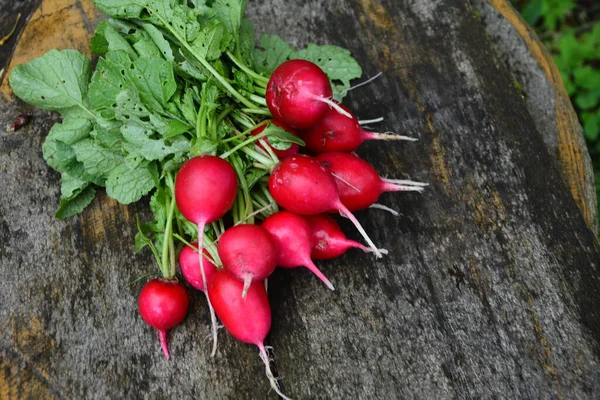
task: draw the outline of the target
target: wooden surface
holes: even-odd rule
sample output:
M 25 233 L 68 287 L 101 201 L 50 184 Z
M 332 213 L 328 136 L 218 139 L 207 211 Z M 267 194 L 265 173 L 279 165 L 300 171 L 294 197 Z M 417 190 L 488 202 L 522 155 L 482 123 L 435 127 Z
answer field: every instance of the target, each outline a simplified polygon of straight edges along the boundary
M 412 134 L 421 139 L 413 144 L 366 143 L 359 151 L 385 176 L 430 181 L 426 194 L 385 194 L 380 201 L 403 213 L 396 218 L 375 209 L 357 214 L 376 243 L 390 250 L 390 255 L 380 261 L 353 251 L 336 261 L 319 263 L 338 290 L 329 293 L 308 271 L 277 271 L 269 284 L 274 323 L 267 343 L 275 348 L 275 364 L 285 392 L 298 399 L 327 398 L 597 398 L 600 392 L 600 261 L 598 244 L 561 174 L 557 158 L 538 129 L 501 58 L 487 38 L 480 16 L 469 2 L 454 0 L 418 1 L 373 0 L 329 2 L 324 0 L 250 1 L 248 16 L 259 24 L 258 32 L 277 33 L 298 47 L 310 41 L 347 46 L 359 60 L 367 77 L 382 71 L 384 76 L 350 94 L 347 104 L 363 119 L 385 116 L 382 128 Z M 192 292 L 192 307 L 186 322 L 171 332 L 172 361 L 163 360 L 155 333 L 142 322 L 135 307 L 140 287 L 127 284 L 155 268 L 149 254 L 133 255 L 134 214 L 148 215 L 145 203 L 122 207 L 101 194 L 84 214 L 62 222 L 53 218 L 59 195 L 58 175 L 43 164 L 40 144 L 57 116 L 33 109 L 13 98 L 3 79 L 0 109 L 0 372 L 0 398 L 272 398 L 256 348 L 238 343 L 222 331 L 216 358 L 209 359 L 208 315 L 202 295 Z M 40 9 L 30 6 L 35 2 L 0 0 L 1 30 L 15 17 L 12 7 L 34 10 L 21 24 L 28 27 L 0 49 L 4 62 L 23 62 L 53 47 L 87 49 L 87 40 L 100 16 L 87 0 L 43 1 Z M 31 112 L 32 123 L 11 134 L 4 128 L 21 112 Z M 346 223 L 346 233 L 359 239 Z

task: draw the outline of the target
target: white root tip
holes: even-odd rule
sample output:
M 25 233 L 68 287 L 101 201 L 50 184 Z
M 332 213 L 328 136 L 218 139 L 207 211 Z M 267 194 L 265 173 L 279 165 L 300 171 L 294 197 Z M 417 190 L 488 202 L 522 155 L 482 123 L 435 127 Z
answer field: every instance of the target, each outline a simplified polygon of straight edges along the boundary
M 349 210 L 340 202 L 339 203 L 337 209 L 351 221 L 359 232 L 363 237 L 369 247 L 377 258 L 382 258 L 383 256 L 382 252 L 375 245 L 359 222 Z
M 378 123 L 383 121 L 385 119 L 382 117 L 380 117 L 378 118 L 366 120 L 359 120 L 358 122 L 360 126 L 365 125 L 373 123 Z
M 327 104 L 334 109 L 339 113 L 349 118 L 353 118 L 353 116 L 348 112 L 338 105 L 337 103 L 330 99 L 323 97 L 315 97 L 316 100 L 323 102 Z
M 365 85 L 369 83 L 377 78 L 382 75 L 382 74 L 381 70 L 380 72 L 365 81 L 359 83 L 350 87 L 350 88 L 344 90 L 342 93 L 344 95 L 349 91 L 357 88 L 361 86 Z
M 246 277 L 244 281 L 244 284 L 241 296 L 243 300 L 244 298 L 245 300 L 248 291 L 252 282 L 252 278 L 250 277 Z
M 270 367 L 270 360 L 266 350 L 263 344 L 258 345 L 260 352 L 259 354 L 261 359 L 265 365 L 265 371 L 271 387 L 282 399 L 286 400 L 290 400 L 292 399 L 282 393 L 279 387 L 278 380 L 273 374 Z
M 389 212 L 393 215 L 395 216 L 399 216 L 400 214 L 400 213 L 393 209 L 386 206 L 382 204 L 376 203 L 375 203 L 368 207 L 370 208 L 379 209 Z
M 390 183 L 399 185 L 410 186 L 415 186 L 424 187 L 429 186 L 429 183 L 415 181 L 409 180 L 392 179 L 386 178 L 382 178 L 383 182 Z
M 211 353 L 211 357 L 214 357 L 216 354 L 218 341 L 217 340 L 219 327 L 214 309 L 208 296 L 208 292 L 206 290 L 205 292 L 204 292 L 206 296 L 210 314 L 211 320 L 211 330 L 213 342 Z

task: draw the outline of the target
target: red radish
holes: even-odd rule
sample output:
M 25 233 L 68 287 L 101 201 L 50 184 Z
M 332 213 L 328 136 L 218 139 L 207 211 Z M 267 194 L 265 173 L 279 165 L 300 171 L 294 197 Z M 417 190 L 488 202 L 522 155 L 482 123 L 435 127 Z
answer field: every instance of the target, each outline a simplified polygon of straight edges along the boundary
M 269 191 L 278 205 L 294 213 L 305 215 L 314 215 L 334 210 L 338 211 L 351 220 L 378 259 L 383 255 L 371 240 L 358 221 L 340 200 L 338 188 L 335 177 L 316 159 L 306 155 L 295 155 L 282 160 L 273 170 L 268 182 Z
M 235 277 L 244 283 L 243 290 L 241 293 L 242 298 L 246 297 L 250 284 L 255 281 L 262 281 L 268 277 L 274 270 L 276 266 L 276 259 L 277 249 L 275 241 L 269 232 L 260 226 L 252 224 L 243 224 L 234 226 L 226 230 L 220 238 L 218 244 L 218 252 L 224 267 L 227 270 Z
M 277 255 L 277 265 L 284 268 L 292 268 L 301 266 L 305 266 L 310 270 L 326 284 L 329 289 L 334 290 L 334 286 L 331 283 L 322 273 L 312 261 L 310 256 L 313 245 L 312 231 L 307 221 L 302 217 L 287 211 L 279 211 L 269 216 L 263 221 L 262 226 L 272 235 L 276 242 L 278 250 Z
M 202 247 L 205 225 L 221 218 L 233 205 L 236 195 L 238 186 L 236 173 L 233 167 L 226 161 L 218 157 L 210 155 L 205 155 L 192 158 L 185 162 L 180 169 L 176 177 L 174 188 L 177 206 L 184 217 L 198 226 L 199 259 L 199 268 L 203 283 L 203 287 L 207 287 L 207 280 L 203 265 L 203 251 Z M 216 334 L 215 325 L 213 319 L 213 348 L 212 357 L 216 352 Z M 214 312 L 209 296 L 207 296 L 211 317 Z
M 284 150 L 279 150 L 272 147 L 267 137 L 260 138 L 266 142 L 266 143 L 279 159 L 282 159 L 288 156 L 298 153 L 300 147 L 297 143 L 293 143 L 288 149 Z M 286 126 L 282 123 L 276 120 L 272 120 L 269 122 L 297 136 L 297 133 L 292 129 Z M 258 128 L 251 131 L 251 135 L 255 136 L 259 134 L 264 131 L 267 125 L 263 125 Z M 258 145 L 264 149 L 263 145 L 259 141 Z
M 183 321 L 188 311 L 189 303 L 189 298 L 183 286 L 176 281 L 162 278 L 158 278 L 150 281 L 146 284 L 140 293 L 138 301 L 139 311 L 144 321 L 149 325 L 158 330 L 160 343 L 165 356 L 168 360 L 170 357 L 167 342 L 167 332 L 174 327 Z
M 348 239 L 344 234 L 339 226 L 333 218 L 325 214 L 319 214 L 317 215 L 307 215 L 305 218 L 311 227 L 314 245 L 313 246 L 310 257 L 315 260 L 322 260 L 335 258 L 340 256 L 346 252 L 349 248 L 357 248 L 370 253 L 371 249 L 356 241 Z M 384 254 L 388 254 L 386 249 L 379 249 Z
M 185 246 L 181 251 L 179 257 L 179 263 L 182 274 L 188 283 L 195 288 L 204 292 L 205 289 L 199 267 L 199 257 L 197 243 L 190 243 L 195 247 Z M 210 281 L 218 269 L 208 257 L 211 257 L 205 248 L 203 251 L 203 264 L 207 282 L 211 282 Z
M 328 110 L 320 121 L 314 125 L 304 133 L 302 137 L 306 144 L 306 148 L 312 152 L 316 153 L 320 153 L 332 151 L 351 152 L 356 150 L 364 140 L 408 140 L 413 141 L 418 140 L 406 136 L 396 135 L 385 133 L 377 133 L 364 130 L 361 126 L 357 118 L 353 115 L 349 118 L 334 110 Z M 350 110 L 342 104 L 338 105 L 350 114 Z
M 179 257 L 179 263 L 181 271 L 185 279 L 190 285 L 204 293 L 207 298 L 211 320 L 211 327 L 213 339 L 213 345 L 211 353 L 212 357 L 216 354 L 218 325 L 214 311 L 210 305 L 210 301 L 203 280 L 200 268 L 200 264 L 199 251 L 196 243 L 191 244 L 195 247 L 185 246 L 181 251 Z M 218 270 L 208 257 L 209 253 L 203 249 L 203 267 L 207 284 Z
M 385 192 L 396 191 L 414 191 L 423 192 L 424 183 L 409 181 L 403 181 L 384 179 L 380 177 L 375 169 L 367 162 L 359 157 L 355 154 L 340 152 L 328 152 L 320 154 L 316 157 L 331 173 L 336 179 L 337 185 L 339 189 L 339 196 L 342 203 L 351 211 L 355 211 L 367 208 L 376 202 L 380 195 Z
M 313 63 L 305 60 L 295 59 L 286 61 L 279 66 L 272 74 L 267 85 L 266 100 L 269 110 L 276 119 L 293 128 L 300 129 L 306 129 L 314 125 L 321 119 L 330 106 L 335 108 L 342 113 L 347 113 L 331 100 L 332 94 L 332 88 L 327 76 L 320 67 Z
M 209 285 L 209 294 L 214 304 L 215 311 L 225 327 L 233 337 L 245 343 L 256 345 L 260 351 L 260 356 L 264 363 L 271 386 L 282 398 L 289 399 L 280 390 L 276 379 L 271 372 L 269 359 L 264 345 L 264 341 L 271 327 L 271 310 L 264 284 L 258 281 L 252 282 L 244 299 L 239 296 L 244 284 L 226 271 L 218 271 Z

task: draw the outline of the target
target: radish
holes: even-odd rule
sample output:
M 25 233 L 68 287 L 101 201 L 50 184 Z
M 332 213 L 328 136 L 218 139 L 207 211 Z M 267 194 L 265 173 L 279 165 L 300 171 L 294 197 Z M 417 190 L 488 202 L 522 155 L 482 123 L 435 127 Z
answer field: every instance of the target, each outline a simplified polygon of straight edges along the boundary
M 227 270 L 235 277 L 244 283 L 241 297 L 245 298 L 250 285 L 254 281 L 261 281 L 266 279 L 274 270 L 276 266 L 276 259 L 277 249 L 275 240 L 267 230 L 260 226 L 252 224 L 241 224 L 229 228 L 220 238 L 218 244 L 218 252 L 224 267 Z
M 276 68 L 272 74 L 267 85 L 266 100 L 269 110 L 276 119 L 293 128 L 300 129 L 306 129 L 316 124 L 323 116 L 330 106 L 334 108 L 344 115 L 351 116 L 331 100 L 332 96 L 332 88 L 327 76 L 316 64 L 305 60 L 295 59 L 286 61 Z
M 221 218 L 233 205 L 236 195 L 238 186 L 236 173 L 231 164 L 221 158 L 209 154 L 192 158 L 184 163 L 177 174 L 174 186 L 174 193 L 177 206 L 184 217 L 197 225 L 199 249 L 198 255 L 200 273 L 202 277 L 203 287 L 208 287 L 206 275 L 203 264 L 204 259 L 202 246 L 204 234 L 204 228 L 206 224 L 211 223 Z M 213 346 L 212 357 L 216 352 L 216 343 L 217 339 L 216 324 L 213 318 Z M 211 316 L 215 313 L 208 295 L 207 299 Z
M 356 241 L 348 239 L 344 234 L 339 226 L 333 218 L 325 214 L 304 216 L 311 228 L 313 239 L 313 247 L 310 256 L 312 260 L 322 260 L 335 258 L 340 256 L 346 252 L 349 248 L 357 248 L 367 252 L 372 252 L 371 249 Z M 384 254 L 388 254 L 386 249 L 379 249 Z
M 312 231 L 309 224 L 304 218 L 289 211 L 279 211 L 269 216 L 263 221 L 262 226 L 272 235 L 276 242 L 278 250 L 277 253 L 277 265 L 284 268 L 292 268 L 301 266 L 305 266 L 324 282 L 329 289 L 334 290 L 334 287 L 312 261 L 310 256 L 313 245 L 313 240 Z
M 183 321 L 188 311 L 189 303 L 189 298 L 184 287 L 175 280 L 161 278 L 157 278 L 148 282 L 144 287 L 140 293 L 138 301 L 139 311 L 144 321 L 159 332 L 159 339 L 164 355 L 168 360 L 170 357 L 167 342 L 167 332 L 174 327 Z
M 269 358 L 264 345 L 264 341 L 271 327 L 271 311 L 266 291 L 263 282 L 255 281 L 250 284 L 245 298 L 241 298 L 239 294 L 243 289 L 244 284 L 226 271 L 219 271 L 209 283 L 209 294 L 214 304 L 215 311 L 225 327 L 234 338 L 245 343 L 256 345 L 260 351 L 260 356 L 265 365 L 266 373 L 272 387 L 283 399 L 290 399 L 280 391 L 277 381 L 271 371 Z
M 377 258 L 383 257 L 381 251 L 376 247 L 355 217 L 340 200 L 338 188 L 335 177 L 316 159 L 306 155 L 295 155 L 282 160 L 273 170 L 268 182 L 269 191 L 277 204 L 296 214 L 309 215 L 319 214 L 332 210 L 336 210 L 351 220 L 363 237 Z
M 367 208 L 376 202 L 382 193 L 393 191 L 415 191 L 422 192 L 427 184 L 419 182 L 399 180 L 385 179 L 380 177 L 375 169 L 367 162 L 359 157 L 355 154 L 340 152 L 328 152 L 320 154 L 316 157 L 331 173 L 335 178 L 339 191 L 339 197 L 342 203 L 351 211 L 355 211 Z
M 312 152 L 317 153 L 332 151 L 350 152 L 354 151 L 366 140 L 408 140 L 413 141 L 418 140 L 406 136 L 396 135 L 385 133 L 377 133 L 368 131 L 362 128 L 357 118 L 353 115 L 349 118 L 334 110 L 328 110 L 320 121 L 314 125 L 304 133 L 302 137 L 306 144 L 306 148 Z M 342 104 L 338 105 L 350 114 L 350 110 Z
M 204 292 L 206 291 L 199 268 L 199 257 L 197 243 L 191 243 L 192 246 L 185 246 L 181 251 L 179 257 L 179 263 L 181 271 L 186 281 L 193 287 Z M 208 251 L 204 248 L 203 253 L 203 264 L 207 282 L 209 282 L 217 271 L 218 269 L 210 259 Z
M 211 325 L 213 340 L 213 347 L 210 355 L 216 354 L 217 342 L 217 335 L 218 329 L 217 322 L 213 308 L 210 306 L 210 302 L 199 265 L 200 261 L 197 243 L 190 243 L 195 247 L 185 246 L 181 251 L 179 257 L 179 263 L 181 271 L 185 279 L 190 285 L 204 293 L 207 298 L 211 320 Z M 203 266 L 206 282 L 210 282 L 212 278 L 218 269 L 208 257 L 207 259 L 208 254 L 207 250 L 203 250 Z
M 298 153 L 300 147 L 297 143 L 293 143 L 288 149 L 284 150 L 279 150 L 272 147 L 267 137 L 264 137 L 260 139 L 265 141 L 267 146 L 271 149 L 280 160 L 288 156 Z M 282 123 L 276 120 L 271 120 L 270 122 L 289 132 L 297 136 L 297 132 L 290 128 L 286 126 Z M 267 125 L 265 124 L 251 131 L 251 135 L 255 136 L 259 134 L 264 131 Z M 263 144 L 259 142 L 259 146 L 264 149 Z

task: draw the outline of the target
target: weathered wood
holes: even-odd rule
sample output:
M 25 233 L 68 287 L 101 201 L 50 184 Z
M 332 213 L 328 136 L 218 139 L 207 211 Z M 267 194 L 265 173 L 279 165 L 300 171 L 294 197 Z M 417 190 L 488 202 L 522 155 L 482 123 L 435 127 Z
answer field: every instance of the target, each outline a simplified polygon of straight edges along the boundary
M 421 139 L 413 144 L 366 143 L 359 152 L 386 176 L 430 181 L 426 194 L 385 194 L 380 201 L 402 212 L 396 219 L 377 209 L 357 214 L 376 242 L 390 250 L 390 255 L 380 261 L 354 251 L 337 261 L 320 264 L 338 290 L 329 293 L 308 271 L 277 271 L 269 285 L 274 317 L 269 343 L 275 347 L 276 364 L 285 392 L 296 398 L 595 398 L 600 392 L 600 259 L 597 241 L 585 223 L 547 148 L 501 60 L 497 56 L 469 3 L 460 0 L 420 1 L 367 0 L 355 1 L 250 1 L 249 13 L 261 32 L 277 33 L 298 46 L 314 41 L 350 47 L 369 77 L 382 70 L 383 77 L 350 93 L 348 104 L 363 118 L 384 117 L 383 128 L 413 134 Z M 163 360 L 154 332 L 140 320 L 135 306 L 139 287 L 127 283 L 154 269 L 150 255 L 133 255 L 134 214 L 148 215 L 145 204 L 122 207 L 101 194 L 81 216 L 58 222 L 53 217 L 59 194 L 58 176 L 40 158 L 43 137 L 57 117 L 9 98 L 0 105 L 0 398 L 132 398 L 272 398 L 257 351 L 221 332 L 217 357 L 209 359 L 208 318 L 203 296 L 193 293 L 191 315 L 171 333 L 172 361 Z M 71 14 L 73 27 L 94 28 L 87 1 L 67 0 L 55 3 L 80 13 Z M 14 134 L 4 129 L 17 113 L 32 112 L 33 122 Z M 46 37 L 72 29 L 70 24 L 44 26 Z M 359 237 L 345 224 L 349 236 Z
M 560 171 L 588 225 L 594 232 L 598 233 L 598 218 L 597 201 L 592 162 L 586 147 L 583 131 L 564 85 L 560 74 L 549 53 L 531 28 L 525 22 L 507 0 L 474 0 L 473 5 L 481 16 L 481 20 L 497 51 L 514 78 L 514 84 L 524 97 L 535 124 L 551 154 L 557 158 Z

